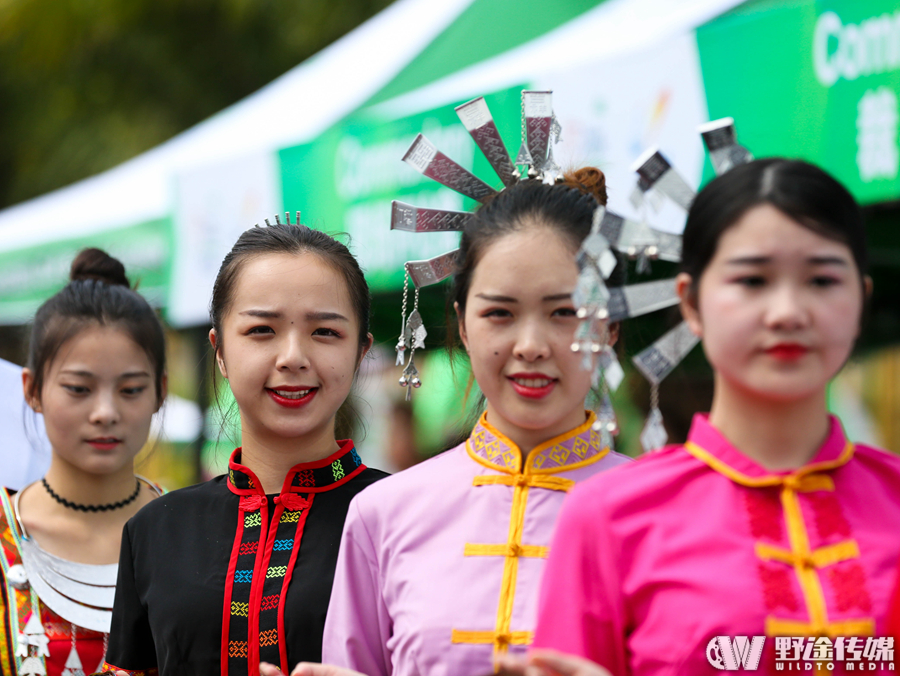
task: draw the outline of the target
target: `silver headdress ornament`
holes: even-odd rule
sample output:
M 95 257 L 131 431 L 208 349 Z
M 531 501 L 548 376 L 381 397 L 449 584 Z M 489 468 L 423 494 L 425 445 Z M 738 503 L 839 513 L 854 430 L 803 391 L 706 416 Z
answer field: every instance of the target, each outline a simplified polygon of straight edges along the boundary
M 638 261 L 638 273 L 643 271 L 641 264 L 649 259 L 661 259 L 677 263 L 681 257 L 681 236 L 656 230 L 644 222 L 631 221 L 600 207 L 596 210 L 592 230 L 578 252 L 579 278 L 574 298 L 581 320 L 572 349 L 584 355 L 583 366 L 588 369 L 594 368 L 593 381 L 603 380 L 603 393 L 596 424 L 603 433 L 615 434 L 617 426 L 608 394 L 622 381 L 622 371 L 608 342 L 608 322 L 618 321 L 675 305 L 679 302 L 673 279 L 607 289 L 603 281 L 609 276 L 614 264 L 610 258 L 612 248 Z M 633 358 L 634 365 L 651 384 L 651 402 L 650 413 L 640 436 L 642 445 L 647 452 L 663 447 L 668 439 L 659 405 L 659 384 L 687 355 L 699 341 L 685 322 L 681 323 Z M 639 176 L 632 200 L 643 213 L 648 204 L 656 210 L 664 199 L 669 199 L 687 212 L 696 194 L 660 151 L 654 148 L 644 153 L 633 166 Z M 721 175 L 735 166 L 752 160 L 752 155 L 737 143 L 732 117 L 703 124 L 699 129 L 717 174 Z M 600 358 L 594 364 L 591 354 L 598 354 Z
M 290 212 L 285 212 L 286 225 L 301 225 L 301 212 L 296 210 L 296 224 L 291 224 Z M 277 225 L 281 225 L 280 217 L 277 213 L 274 217 Z M 271 226 L 269 219 L 264 219 L 265 224 L 267 227 Z M 259 229 L 260 225 L 258 223 L 253 226 Z
M 608 446 L 619 429 L 609 395 L 622 383 L 625 374 L 609 342 L 609 324 L 676 305 L 679 301 L 674 278 L 609 288 L 605 283 L 618 263 L 614 250 L 636 261 L 638 273 L 649 272 L 649 260 L 681 261 L 682 236 L 655 229 L 647 223 L 647 206 L 657 212 L 666 199 L 688 211 L 696 193 L 659 150 L 651 147 L 633 165 L 638 177 L 631 201 L 643 216 L 641 222 L 623 217 L 601 206 L 596 209 L 590 234 L 584 239 L 576 257 L 580 273 L 572 297 L 580 320 L 571 349 L 582 354 L 582 367 L 592 372 L 592 385 L 602 387 L 595 428 Z M 559 165 L 553 159 L 553 146 L 560 141 L 561 128 L 553 112 L 551 91 L 522 91 L 521 146 L 512 162 L 483 96 L 455 108 L 462 122 L 506 188 L 527 177 L 552 184 L 563 179 Z M 445 280 L 454 272 L 458 249 L 431 259 L 405 263 L 401 334 L 397 346 L 397 366 L 406 363 L 399 385 L 407 388 L 407 398 L 422 384 L 414 362 L 414 350 L 423 348 L 426 332 L 418 307 L 419 288 Z M 658 404 L 658 385 L 699 341 L 683 322 L 632 359 L 638 369 L 651 382 L 651 411 L 640 437 L 646 452 L 662 447 L 668 439 Z M 446 156 L 420 134 L 402 159 L 423 174 L 481 203 L 497 192 Z M 409 232 L 435 232 L 462 231 L 471 213 L 420 208 L 396 201 L 392 205 L 391 228 Z M 699 130 L 718 175 L 753 158 L 737 141 L 732 117 L 703 124 Z M 409 279 L 416 287 L 412 311 L 407 315 Z
M 562 178 L 560 168 L 553 159 L 552 146 L 559 141 L 561 128 L 552 110 L 552 93 L 548 91 L 522 91 L 522 145 L 514 163 L 504 143 L 485 100 L 479 97 L 455 108 L 459 118 L 506 188 L 516 184 L 524 176 L 540 179 L 547 183 L 553 183 Z M 458 248 L 431 259 L 410 261 L 405 264 L 400 338 L 396 346 L 397 365 L 406 364 L 398 383 L 407 389 L 406 398 L 410 399 L 412 389 L 422 385 L 414 360 L 415 351 L 423 348 L 427 332 L 418 309 L 419 291 L 422 287 L 438 283 L 453 274 L 457 261 Z M 424 135 L 419 133 L 402 159 L 422 174 L 476 201 L 482 202 L 499 192 L 439 151 Z M 472 213 L 417 207 L 395 200 L 392 204 L 391 229 L 417 233 L 462 231 Z M 407 314 L 410 279 L 414 287 L 413 309 Z

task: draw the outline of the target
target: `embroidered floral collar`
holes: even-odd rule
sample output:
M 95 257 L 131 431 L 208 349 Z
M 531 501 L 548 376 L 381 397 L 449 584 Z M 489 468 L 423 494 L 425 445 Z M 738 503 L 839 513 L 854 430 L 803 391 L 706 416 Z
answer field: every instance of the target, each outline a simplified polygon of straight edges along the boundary
M 846 439 L 840 421 L 834 416 L 830 416 L 830 431 L 825 441 L 811 461 L 802 467 L 792 471 L 773 472 L 763 467 L 739 451 L 714 427 L 709 423 L 707 414 L 696 414 L 693 419 L 687 442 L 684 447 L 686 451 L 715 470 L 727 476 L 737 483 L 748 486 L 771 486 L 785 484 L 808 475 L 835 469 L 849 462 L 854 453 L 854 445 Z
M 313 493 L 327 491 L 345 483 L 365 468 L 351 440 L 337 441 L 340 446 L 339 450 L 330 456 L 321 460 L 294 465 L 288 473 L 280 493 Z M 241 456 L 241 448 L 237 448 L 233 453 L 229 462 L 228 487 L 234 493 L 240 495 L 264 495 L 260 482 L 250 469 L 240 464 Z
M 592 429 L 596 418 L 594 412 L 587 412 L 587 420 L 582 425 L 551 439 L 536 447 L 528 454 L 524 467 L 524 473 L 552 473 L 571 470 L 599 460 L 609 453 L 609 448 L 602 445 L 600 434 Z M 481 416 L 467 442 L 467 450 L 476 460 L 500 471 L 517 474 L 523 470 L 522 453 L 516 444 L 489 423 L 485 412 Z

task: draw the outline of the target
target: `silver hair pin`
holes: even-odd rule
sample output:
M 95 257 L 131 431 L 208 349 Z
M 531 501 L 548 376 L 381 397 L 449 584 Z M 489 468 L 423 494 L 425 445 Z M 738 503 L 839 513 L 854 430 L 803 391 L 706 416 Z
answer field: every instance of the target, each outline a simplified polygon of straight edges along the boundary
M 480 97 L 459 106 L 455 109 L 461 121 L 500 179 L 507 188 L 519 181 L 519 174 L 515 166 L 512 162 L 484 98 Z
M 495 190 L 438 150 L 425 136 L 419 133 L 402 160 L 424 175 L 474 200 L 482 202 L 488 198 L 496 194 Z
M 637 172 L 646 187 L 645 192 L 656 190 L 686 211 L 689 209 L 696 193 L 673 167 L 662 153 L 657 148 L 651 148 L 644 152 L 633 165 L 633 170 Z
M 659 405 L 659 385 L 687 355 L 699 341 L 684 321 L 633 358 L 633 363 L 650 384 L 650 411 L 640 436 L 643 448 L 648 452 L 661 448 L 669 440 Z M 687 211 L 696 194 L 658 149 L 652 148 L 643 154 L 634 165 L 638 178 L 632 201 L 645 216 L 648 205 L 658 210 L 660 198 L 666 197 Z M 666 260 L 676 261 L 681 257 L 682 240 L 680 236 L 655 230 L 646 224 L 614 219 L 604 219 L 607 228 L 601 230 L 614 244 L 628 249 L 629 254 L 636 252 L 647 239 L 653 238 L 654 254 Z M 672 279 L 640 285 L 611 290 L 610 316 L 633 316 L 676 304 L 679 300 Z M 737 143 L 733 118 L 725 118 L 701 125 L 698 129 L 718 175 L 752 160 L 752 154 Z
M 521 180 L 517 165 L 524 165 L 527 175 L 553 183 L 562 176 L 553 158 L 551 146 L 560 140 L 561 128 L 552 110 L 552 92 L 523 91 L 522 96 L 522 147 L 513 163 L 484 98 L 479 97 L 457 107 L 456 111 L 461 121 L 506 188 Z M 418 294 L 422 287 L 438 283 L 454 274 L 459 250 L 454 250 L 430 259 L 409 261 L 404 265 L 404 283 L 401 331 L 396 348 L 398 365 L 407 364 L 399 381 L 407 390 L 408 400 L 412 389 L 422 384 L 414 362 L 414 351 L 424 347 L 425 328 L 418 310 Z M 442 153 L 424 135 L 418 134 L 402 160 L 424 175 L 474 200 L 483 202 L 497 194 L 496 190 Z M 392 204 L 391 229 L 417 233 L 462 231 L 473 214 L 467 212 L 422 208 L 394 200 Z M 415 286 L 413 309 L 407 316 L 409 281 Z M 605 258 L 601 264 L 605 270 L 609 265 L 609 258 Z M 616 258 L 609 252 L 613 267 Z
M 466 222 L 471 216 L 470 212 L 450 211 L 417 207 L 398 201 L 392 201 L 391 230 L 420 233 L 425 232 L 437 232 L 462 231 Z
M 706 123 L 698 126 L 698 130 L 709 153 L 711 162 L 717 175 L 723 174 L 736 166 L 752 161 L 753 157 L 747 149 L 737 143 L 736 131 L 733 118 L 728 117 Z

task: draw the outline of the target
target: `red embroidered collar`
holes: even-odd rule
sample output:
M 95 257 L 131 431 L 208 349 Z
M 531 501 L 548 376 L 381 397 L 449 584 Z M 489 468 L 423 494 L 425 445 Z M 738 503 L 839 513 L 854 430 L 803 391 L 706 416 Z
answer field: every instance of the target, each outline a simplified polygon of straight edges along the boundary
M 236 449 L 229 463 L 228 486 L 230 491 L 240 496 L 238 522 L 226 580 L 221 656 L 221 676 L 247 676 L 258 673 L 260 660 L 279 665 L 284 673 L 290 673 L 286 652 L 283 605 L 302 539 L 306 519 L 315 494 L 335 488 L 349 481 L 365 469 L 351 441 L 339 441 L 340 448 L 335 454 L 319 461 L 298 464 L 288 472 L 281 491 L 274 499 L 273 514 L 269 514 L 269 503 L 260 482 L 250 469 L 240 464 L 240 448 Z

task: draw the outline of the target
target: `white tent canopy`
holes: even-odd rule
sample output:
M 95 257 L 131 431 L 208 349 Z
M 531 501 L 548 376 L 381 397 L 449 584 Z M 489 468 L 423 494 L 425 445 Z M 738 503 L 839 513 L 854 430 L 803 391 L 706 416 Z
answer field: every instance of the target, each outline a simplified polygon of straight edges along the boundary
M 518 47 L 459 71 L 416 90 L 400 96 L 373 107 L 373 112 L 390 117 L 406 115 L 415 110 L 427 110 L 459 100 L 464 100 L 520 82 L 534 81 L 547 75 L 582 66 L 581 74 L 587 79 L 597 72 L 583 66 L 648 48 L 677 36 L 683 35 L 744 1 L 735 0 L 609 0 L 594 9 L 554 30 Z
M 318 166 L 302 166 L 299 175 L 286 176 L 279 163 L 279 151 L 314 141 L 366 103 L 455 22 L 470 5 L 487 0 L 399 0 L 383 12 L 260 91 L 154 149 L 98 176 L 0 212 L 0 254 L 87 236 L 107 237 L 143 223 L 166 221 L 156 232 L 173 230 L 174 246 L 136 243 L 122 260 L 139 270 L 170 265 L 160 288 L 141 287 L 167 307 L 167 320 L 177 327 L 206 322 L 208 297 L 219 264 L 241 231 L 283 209 L 282 181 L 302 179 L 302 172 L 319 172 Z M 598 6 L 519 46 L 364 110 L 375 124 L 524 83 L 556 91 L 555 108 L 566 129 L 559 157 L 584 161 L 585 139 L 570 131 L 600 124 L 591 109 L 601 94 L 615 114 L 601 122 L 606 130 L 627 120 L 634 109 L 674 81 L 679 93 L 671 107 L 667 132 L 650 141 L 691 137 L 672 152 L 674 162 L 698 178 L 703 156 L 693 127 L 706 119 L 705 101 L 692 29 L 738 4 L 739 0 L 598 0 Z M 36 267 L 46 279 L 57 279 L 73 251 L 57 251 L 53 264 L 35 265 L 25 256 L 7 276 L 6 287 L 34 277 Z M 635 137 L 616 133 L 618 146 L 603 156 L 613 159 L 614 185 L 626 187 L 633 179 L 626 167 L 639 151 L 621 140 Z M 347 223 L 332 222 L 329 227 L 351 231 L 363 265 L 372 270 L 375 232 L 356 233 Z M 33 312 L 32 300 L 22 300 L 0 322 L 17 321 Z M 627 211 L 627 205 L 612 195 L 614 208 Z

